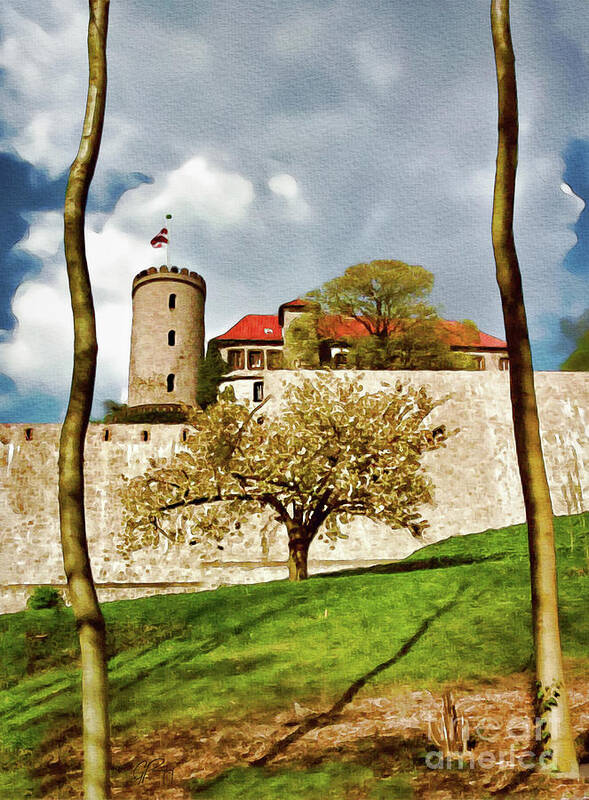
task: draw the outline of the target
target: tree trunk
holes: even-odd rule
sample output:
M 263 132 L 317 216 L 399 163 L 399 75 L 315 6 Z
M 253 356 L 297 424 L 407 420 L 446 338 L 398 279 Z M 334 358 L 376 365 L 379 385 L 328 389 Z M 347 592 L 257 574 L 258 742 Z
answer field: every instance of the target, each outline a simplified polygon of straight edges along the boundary
M 288 532 L 289 536 L 289 559 L 288 563 L 289 573 L 289 581 L 295 582 L 307 579 L 308 575 L 308 552 L 310 543 L 310 539 L 306 531 L 302 528 L 294 526 L 289 528 Z
M 498 283 L 501 295 L 510 363 L 510 387 L 516 447 L 527 518 L 531 579 L 531 595 L 539 714 L 542 718 L 543 728 L 541 765 L 572 777 L 579 775 L 570 721 L 567 695 L 565 691 L 559 630 L 553 521 L 553 515 L 541 444 L 531 355 L 520 273 L 513 233 L 513 213 L 517 159 L 518 119 L 515 68 L 509 21 L 509 0 L 491 0 L 491 19 L 498 83 L 499 131 L 492 225 L 492 233 Z
M 84 230 L 86 201 L 99 150 L 104 116 L 106 92 L 106 42 L 109 0 L 90 0 L 90 16 L 88 32 L 89 84 L 83 131 L 78 153 L 71 167 L 65 198 L 64 223 L 64 243 L 74 323 L 74 366 L 68 407 L 61 433 L 59 455 L 59 503 L 62 549 L 70 596 L 80 642 L 82 678 L 82 715 L 84 758 L 84 797 L 88 800 L 103 800 L 110 797 L 110 743 L 104 621 L 98 602 L 92 575 L 87 546 L 84 506 L 84 444 L 93 396 L 97 348 L 94 308 L 86 259 Z

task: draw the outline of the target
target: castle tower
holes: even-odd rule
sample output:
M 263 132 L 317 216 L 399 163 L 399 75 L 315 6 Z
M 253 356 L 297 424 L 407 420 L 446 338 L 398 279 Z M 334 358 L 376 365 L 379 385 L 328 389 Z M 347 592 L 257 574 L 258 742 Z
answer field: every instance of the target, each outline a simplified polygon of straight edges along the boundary
M 204 353 L 204 309 L 206 294 L 206 283 L 200 275 L 185 268 L 160 266 L 141 271 L 133 280 L 132 293 L 133 318 L 132 323 L 128 400 L 128 406 L 172 404 L 196 405 L 197 377 L 198 364 Z

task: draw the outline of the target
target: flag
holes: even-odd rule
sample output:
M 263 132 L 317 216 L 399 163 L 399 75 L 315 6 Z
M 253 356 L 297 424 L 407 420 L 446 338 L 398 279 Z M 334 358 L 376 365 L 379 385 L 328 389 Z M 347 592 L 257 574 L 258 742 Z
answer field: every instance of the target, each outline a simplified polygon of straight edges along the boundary
M 168 229 L 164 227 L 160 231 L 150 242 L 151 246 L 155 248 L 159 248 L 163 246 L 168 244 Z

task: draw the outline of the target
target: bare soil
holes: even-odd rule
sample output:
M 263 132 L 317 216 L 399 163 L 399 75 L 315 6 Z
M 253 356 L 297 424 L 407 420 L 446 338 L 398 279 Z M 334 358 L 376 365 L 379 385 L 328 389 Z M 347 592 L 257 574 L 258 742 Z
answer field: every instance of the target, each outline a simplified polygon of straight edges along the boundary
M 275 758 L 267 768 L 290 766 L 301 769 L 327 761 L 348 761 L 370 766 L 376 775 L 383 778 L 400 773 L 409 774 L 416 800 L 480 800 L 485 797 L 525 800 L 589 800 L 589 764 L 581 770 L 588 777 L 575 781 L 552 778 L 524 768 L 533 762 L 526 752 L 533 749 L 534 735 L 529 674 L 517 674 L 482 685 L 463 685 L 452 689 L 458 715 L 468 722 L 471 751 L 463 769 L 455 764 L 441 766 L 429 734 L 437 738 L 442 701 L 440 692 L 389 690 L 381 695 L 365 696 L 369 689 L 348 706 L 334 724 L 310 731 Z M 296 705 L 278 714 L 248 719 L 238 723 L 222 722 L 206 727 L 164 727 L 144 736 L 115 737 L 113 743 L 113 799 L 191 800 L 185 782 L 191 778 L 211 779 L 230 767 L 242 766 L 261 756 L 278 740 L 290 734 L 309 714 L 327 709 L 309 709 Z M 34 770 L 42 782 L 44 797 L 59 800 L 81 797 L 81 742 L 78 731 L 72 730 L 58 743 L 48 743 Z M 581 760 L 589 763 L 589 677 L 576 677 L 568 681 L 572 718 Z M 358 791 L 341 800 L 362 800 L 367 796 Z

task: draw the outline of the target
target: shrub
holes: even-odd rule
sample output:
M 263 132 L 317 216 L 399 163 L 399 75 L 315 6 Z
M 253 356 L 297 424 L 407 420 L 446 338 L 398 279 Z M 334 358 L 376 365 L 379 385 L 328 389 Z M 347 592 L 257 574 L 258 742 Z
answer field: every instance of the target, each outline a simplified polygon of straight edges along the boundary
M 49 586 L 37 586 L 27 601 L 27 608 L 34 610 L 63 607 L 64 603 L 60 593 L 57 589 Z

